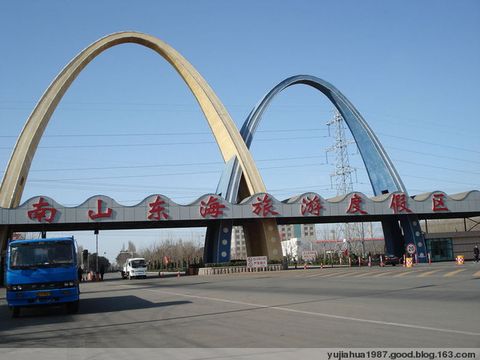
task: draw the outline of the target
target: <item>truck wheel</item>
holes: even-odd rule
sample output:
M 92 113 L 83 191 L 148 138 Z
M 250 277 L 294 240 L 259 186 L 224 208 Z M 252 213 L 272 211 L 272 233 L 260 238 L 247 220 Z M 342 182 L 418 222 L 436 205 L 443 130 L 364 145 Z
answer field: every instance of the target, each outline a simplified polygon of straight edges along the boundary
M 78 313 L 79 309 L 79 300 L 72 302 L 66 304 L 66 309 L 68 314 L 74 314 Z
M 11 313 L 12 318 L 18 318 L 20 314 L 20 307 L 16 306 L 14 307 L 10 307 Z

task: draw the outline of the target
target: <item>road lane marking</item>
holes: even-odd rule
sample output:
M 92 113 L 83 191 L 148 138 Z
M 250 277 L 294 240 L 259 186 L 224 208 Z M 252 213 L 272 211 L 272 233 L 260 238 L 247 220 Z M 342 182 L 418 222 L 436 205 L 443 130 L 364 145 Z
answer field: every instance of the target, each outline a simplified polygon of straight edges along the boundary
M 391 322 L 376 320 L 358 318 L 317 312 L 306 311 L 288 308 L 277 306 L 273 306 L 246 302 L 226 299 L 179 293 L 170 291 L 151 289 L 146 289 L 147 291 L 156 292 L 172 295 L 203 300 L 213 301 L 239 305 L 273 310 L 307 315 L 312 316 L 350 321 L 389 326 L 432 331 L 465 335 L 480 337 L 480 333 L 451 329 L 440 328 L 401 323 Z
M 391 275 L 391 272 L 389 271 L 384 271 L 380 273 L 372 276 L 372 277 L 376 277 L 374 278 L 388 275 Z
M 359 278 L 364 277 L 371 274 L 371 273 L 367 271 L 369 270 L 366 270 L 361 273 L 358 273 L 351 276 L 353 278 Z
M 435 270 L 433 270 L 424 272 L 418 275 L 417 277 L 424 277 L 429 276 L 441 270 L 439 269 Z
M 461 272 L 466 271 L 466 269 L 458 269 L 447 273 L 442 276 L 444 277 L 451 277 Z
M 392 277 L 402 277 L 413 273 L 413 271 L 411 270 L 406 270 L 403 272 L 395 275 Z
M 306 278 L 317 277 L 322 277 L 322 278 L 326 277 L 330 277 L 341 273 L 339 272 L 333 272 L 335 273 L 330 273 L 324 274 L 326 273 L 320 273 L 307 276 L 305 276 Z
M 353 272 L 349 271 L 351 272 L 346 272 L 341 274 L 337 276 L 334 277 L 336 278 L 341 278 L 349 276 L 355 273 L 356 272 Z

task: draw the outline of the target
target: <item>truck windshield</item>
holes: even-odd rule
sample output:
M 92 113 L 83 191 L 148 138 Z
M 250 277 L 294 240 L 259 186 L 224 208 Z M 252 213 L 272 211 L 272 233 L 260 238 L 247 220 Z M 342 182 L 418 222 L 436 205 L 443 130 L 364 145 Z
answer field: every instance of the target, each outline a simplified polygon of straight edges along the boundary
M 43 267 L 68 266 L 74 264 L 73 251 L 73 243 L 70 241 L 60 241 L 56 242 L 37 242 L 24 244 L 12 245 L 10 247 L 10 268 L 15 269 L 19 269 Z
M 132 260 L 131 263 L 132 268 L 135 268 L 146 267 L 146 265 L 145 260 Z

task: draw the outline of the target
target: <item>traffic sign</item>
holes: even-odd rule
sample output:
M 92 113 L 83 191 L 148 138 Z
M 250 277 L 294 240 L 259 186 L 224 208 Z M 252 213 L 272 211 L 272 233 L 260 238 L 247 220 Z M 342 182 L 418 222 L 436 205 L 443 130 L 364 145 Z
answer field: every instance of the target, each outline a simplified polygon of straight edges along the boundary
M 264 268 L 268 266 L 268 261 L 266 256 L 257 256 L 255 257 L 247 257 L 247 268 Z
M 313 261 L 315 260 L 317 256 L 317 252 L 315 251 L 302 251 L 302 257 L 304 261 Z
M 407 252 L 411 255 L 415 253 L 416 253 L 416 248 L 415 244 L 411 243 L 409 244 L 408 244 L 406 248 Z

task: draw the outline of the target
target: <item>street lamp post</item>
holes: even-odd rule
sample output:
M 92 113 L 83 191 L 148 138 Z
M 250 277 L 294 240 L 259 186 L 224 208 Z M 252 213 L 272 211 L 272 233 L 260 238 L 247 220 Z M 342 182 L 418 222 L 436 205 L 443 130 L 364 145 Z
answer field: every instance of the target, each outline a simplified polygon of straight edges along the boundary
M 99 231 L 97 228 L 94 232 L 94 233 L 96 237 L 96 273 L 100 272 L 99 271 L 99 261 L 98 244 L 98 237 Z

